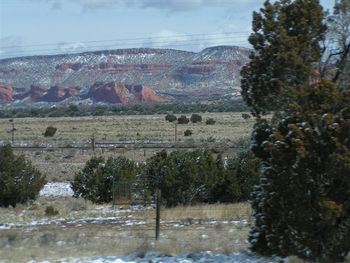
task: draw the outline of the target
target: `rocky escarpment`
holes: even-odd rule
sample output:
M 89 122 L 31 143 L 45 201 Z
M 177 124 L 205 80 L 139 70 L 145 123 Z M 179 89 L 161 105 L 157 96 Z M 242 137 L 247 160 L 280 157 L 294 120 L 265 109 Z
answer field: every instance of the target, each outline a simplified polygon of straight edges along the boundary
M 0 102 L 8 102 L 12 101 L 13 93 L 13 87 L 10 85 L 8 85 L 0 84 Z
M 155 91 L 150 87 L 141 85 L 129 85 L 121 84 L 116 82 L 112 82 L 105 84 L 100 82 L 94 84 L 89 91 L 87 97 L 92 99 L 92 100 L 97 102 L 120 103 L 125 104 L 129 103 L 146 102 L 158 102 L 164 100 L 161 96 L 157 95 Z
M 29 91 L 19 92 L 12 97 L 12 87 L 10 86 L 0 85 L 0 102 L 10 102 L 15 100 L 29 103 L 38 102 L 49 102 L 54 103 L 65 102 L 70 99 L 74 99 L 74 101 L 89 99 L 94 102 L 115 103 L 127 104 L 128 103 L 153 102 L 158 102 L 166 100 L 166 98 L 158 95 L 151 87 L 142 85 L 127 85 L 116 82 L 102 83 L 104 82 L 96 82 L 89 88 L 87 92 L 81 92 L 82 88 L 77 86 L 65 87 L 54 86 L 47 89 L 37 85 L 31 85 Z
M 230 94 L 240 86 L 240 70 L 248 61 L 250 49 L 232 46 L 218 46 L 205 49 L 197 53 L 178 50 L 162 49 L 131 49 L 109 50 L 73 54 L 45 56 L 36 56 L 4 59 L 0 60 L 0 80 L 3 84 L 12 86 L 15 96 L 14 100 L 23 100 L 27 102 L 37 102 L 41 101 L 56 102 L 64 101 L 71 97 L 81 98 L 82 93 L 93 95 L 92 100 L 97 102 L 101 101 L 117 103 L 130 103 L 136 101 L 156 101 L 164 95 L 180 99 L 187 99 L 210 98 L 214 95 L 223 95 Z M 108 98 L 102 92 L 119 94 Z M 111 88 L 109 83 L 120 83 L 118 85 Z M 12 101 L 9 96 L 2 101 Z M 91 87 L 95 91 L 88 91 Z M 119 86 L 122 82 L 124 87 Z M 99 83 L 97 88 L 95 83 Z

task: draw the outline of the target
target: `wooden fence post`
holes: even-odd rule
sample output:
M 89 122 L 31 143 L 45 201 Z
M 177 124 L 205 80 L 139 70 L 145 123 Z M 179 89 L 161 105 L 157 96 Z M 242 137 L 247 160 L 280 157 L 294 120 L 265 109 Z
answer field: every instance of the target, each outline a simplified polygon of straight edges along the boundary
M 160 214 L 161 198 L 161 191 L 162 190 L 158 189 L 156 191 L 156 226 L 155 239 L 157 240 L 159 239 L 160 227 Z

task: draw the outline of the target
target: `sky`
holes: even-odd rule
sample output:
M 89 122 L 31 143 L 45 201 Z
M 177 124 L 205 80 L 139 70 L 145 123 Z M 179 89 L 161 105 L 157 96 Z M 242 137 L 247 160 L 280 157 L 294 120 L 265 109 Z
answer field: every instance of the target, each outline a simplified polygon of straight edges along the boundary
M 159 48 L 171 48 L 198 52 L 207 47 L 219 45 L 232 45 L 249 47 L 247 39 L 250 32 L 252 12 L 260 9 L 263 4 L 264 0 L 0 0 L 0 58 L 80 52 L 92 50 L 144 47 Z M 334 4 L 334 0 L 320 0 L 325 9 L 331 9 Z

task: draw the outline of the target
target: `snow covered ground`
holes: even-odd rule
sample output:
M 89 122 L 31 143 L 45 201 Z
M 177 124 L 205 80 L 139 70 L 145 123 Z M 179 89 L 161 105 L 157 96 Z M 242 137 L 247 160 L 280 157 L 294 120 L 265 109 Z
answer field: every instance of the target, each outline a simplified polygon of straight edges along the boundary
M 240 262 L 249 263 L 274 263 L 281 262 L 281 259 L 275 258 L 266 258 L 258 256 L 248 252 L 243 252 L 228 254 L 215 254 L 209 251 L 196 253 L 192 253 L 182 254 L 174 256 L 167 255 L 157 252 L 151 252 L 153 251 L 145 253 L 144 255 L 137 255 L 137 254 L 121 257 L 114 256 L 102 257 L 78 258 L 66 258 L 54 262 L 69 263 L 192 263 L 196 262 L 207 263 L 242 263 Z M 50 263 L 50 261 L 42 261 L 39 263 Z M 27 263 L 38 263 L 35 261 L 30 261 Z
M 238 262 L 259 263 L 270 263 L 281 262 L 281 259 L 275 258 L 267 258 L 261 257 L 246 251 L 227 254 L 218 254 L 210 251 L 194 253 L 187 253 L 175 255 L 169 255 L 159 252 L 149 251 L 145 253 L 136 253 L 125 256 L 112 256 L 74 257 L 60 258 L 62 259 L 51 261 L 47 260 L 43 261 L 34 261 L 36 260 L 26 261 L 29 263 L 49 263 L 53 262 L 70 263 L 158 263 L 181 263 L 204 262 L 215 262 L 224 263 L 229 262 L 234 263 Z M 135 220 L 131 213 L 140 209 L 137 207 L 130 207 L 130 209 L 124 209 L 119 211 L 119 209 L 114 210 L 113 216 L 98 216 L 78 218 L 44 218 L 31 221 L 4 223 L 0 224 L 0 229 L 7 229 L 30 228 L 42 226 L 57 225 L 57 227 L 66 227 L 96 224 L 113 224 L 117 222 L 122 227 L 129 227 L 133 225 L 146 225 L 148 222 L 141 220 Z M 48 182 L 40 192 L 40 196 L 47 197 L 63 197 L 72 196 L 73 192 L 70 186 L 70 182 Z M 220 224 L 235 227 L 235 225 L 245 227 L 248 225 L 248 221 L 244 219 L 236 220 L 221 221 Z M 184 227 L 184 223 L 177 221 L 161 221 L 162 225 L 167 224 L 174 228 Z M 97 206 L 95 209 L 105 212 L 111 207 Z M 209 226 L 217 224 L 217 220 L 210 220 L 205 223 Z M 145 209 L 154 209 L 152 206 Z
M 44 196 L 48 197 L 53 196 L 51 197 L 73 196 L 73 190 L 71 189 L 70 182 L 48 182 L 39 193 L 40 196 Z

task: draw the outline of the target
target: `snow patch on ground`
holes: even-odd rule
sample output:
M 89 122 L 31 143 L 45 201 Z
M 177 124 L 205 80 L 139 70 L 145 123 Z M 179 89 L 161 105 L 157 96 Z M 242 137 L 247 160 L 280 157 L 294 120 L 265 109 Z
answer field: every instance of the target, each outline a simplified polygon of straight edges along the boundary
M 70 182 L 48 182 L 48 183 L 44 185 L 43 189 L 40 191 L 39 195 L 42 196 L 50 197 L 65 196 L 73 196 L 74 193 L 71 187 Z
M 54 262 L 67 263 L 146 263 L 150 262 L 155 263 L 184 263 L 205 262 L 236 263 L 240 262 L 251 263 L 275 263 L 280 262 L 281 259 L 275 258 L 268 258 L 257 256 L 254 254 L 247 252 L 243 252 L 228 254 L 215 254 L 209 251 L 203 252 L 183 254 L 172 256 L 157 252 L 151 252 L 153 251 L 145 253 L 144 255 L 135 254 L 131 255 L 122 257 L 114 256 L 100 257 L 98 256 L 86 258 L 65 258 Z M 50 261 L 41 261 L 40 263 L 50 263 Z M 38 263 L 35 261 L 30 261 L 27 263 Z

